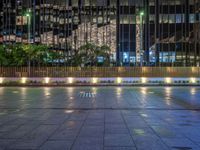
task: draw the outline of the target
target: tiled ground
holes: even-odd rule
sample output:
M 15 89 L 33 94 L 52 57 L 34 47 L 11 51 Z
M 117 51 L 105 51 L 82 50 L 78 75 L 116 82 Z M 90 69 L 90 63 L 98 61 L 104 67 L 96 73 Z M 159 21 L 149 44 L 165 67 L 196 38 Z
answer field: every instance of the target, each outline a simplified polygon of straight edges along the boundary
M 188 150 L 192 149 L 196 150 L 200 150 L 200 87 L 58 87 L 30 88 L 10 87 L 6 88 L 0 87 L 0 150 L 32 149 L 49 150 L 116 150 Z

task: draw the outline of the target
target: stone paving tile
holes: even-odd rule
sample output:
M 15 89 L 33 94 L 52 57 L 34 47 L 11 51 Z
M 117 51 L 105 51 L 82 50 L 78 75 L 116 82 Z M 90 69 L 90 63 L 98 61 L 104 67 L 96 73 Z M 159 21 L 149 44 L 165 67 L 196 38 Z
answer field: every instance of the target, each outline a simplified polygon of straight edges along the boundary
M 126 128 L 125 124 L 105 124 L 105 133 L 108 134 L 129 134 L 129 130 Z
M 161 137 L 166 138 L 180 138 L 184 136 L 180 133 L 176 132 L 176 131 L 165 126 L 152 126 L 153 130 Z
M 0 133 L 10 132 L 18 128 L 20 126 L 18 125 L 14 125 L 16 124 L 9 125 L 5 124 L 1 126 L 0 127 Z
M 59 140 L 55 140 L 53 141 L 48 141 L 43 144 L 40 149 L 41 150 L 70 150 L 71 147 L 73 143 L 73 141 L 69 141 Z
M 102 119 L 87 119 L 84 124 L 90 126 L 96 126 L 100 125 L 103 126 L 104 124 L 104 120 Z
M 6 134 L 2 134 L 2 136 L 0 136 L 2 139 L 17 139 L 21 138 L 29 133 L 37 127 L 39 126 L 36 124 L 35 125 L 33 124 L 31 125 L 23 125 L 21 126 L 17 129 Z
M 88 138 L 84 137 L 78 137 L 76 140 L 74 145 L 94 145 L 92 146 L 97 145 L 103 145 L 103 138 L 95 137 L 86 137 Z
M 76 145 L 71 149 L 74 150 L 103 150 L 103 146 L 101 145 L 94 145 L 93 147 L 93 143 L 92 145 Z
M 80 137 L 78 138 L 77 138 L 72 148 L 72 150 L 93 150 L 91 149 L 98 150 L 102 150 L 103 148 L 103 138 L 87 137 Z
M 16 141 L 12 139 L 0 139 L 0 149 L 4 150 L 2 149 L 4 149 L 14 142 Z
M 162 139 L 170 148 L 175 149 L 187 149 L 198 150 L 200 149 L 199 146 L 188 139 L 186 138 L 174 138 L 176 139 L 172 138 L 162 138 Z
M 104 150 L 136 150 L 136 147 L 104 147 Z
M 57 126 L 53 125 L 40 125 L 39 127 L 34 130 L 29 134 L 22 138 L 23 139 L 15 140 L 17 141 L 8 147 L 10 149 L 36 149 L 47 140 L 50 135 L 56 130 Z
M 130 135 L 128 134 L 105 134 L 104 140 L 105 146 L 121 146 L 119 147 L 128 146 L 134 146 L 133 140 L 132 139 Z
M 85 123 L 81 130 L 79 134 L 80 137 L 98 137 L 103 138 L 104 131 L 104 127 L 102 126 L 85 126 Z
M 200 108 L 199 93 L 200 87 L 72 87 L 56 87 L 18 88 L 12 87 L 6 88 L 0 87 L 0 150 L 23 149 L 48 149 L 97 150 L 154 150 L 189 149 L 200 150 L 200 115 L 199 111 L 190 109 Z M 79 97 L 80 92 L 84 92 L 93 91 L 96 93 L 95 98 L 83 98 Z
M 168 146 L 164 144 L 160 138 L 153 136 L 145 136 L 141 137 L 141 136 L 139 137 L 133 137 L 134 141 L 135 145 L 136 143 L 137 150 L 170 150 Z
M 64 129 L 63 130 L 55 131 L 55 133 L 53 133 L 51 137 L 50 138 L 50 139 L 55 140 L 75 140 L 78 134 L 78 130 L 74 130 Z

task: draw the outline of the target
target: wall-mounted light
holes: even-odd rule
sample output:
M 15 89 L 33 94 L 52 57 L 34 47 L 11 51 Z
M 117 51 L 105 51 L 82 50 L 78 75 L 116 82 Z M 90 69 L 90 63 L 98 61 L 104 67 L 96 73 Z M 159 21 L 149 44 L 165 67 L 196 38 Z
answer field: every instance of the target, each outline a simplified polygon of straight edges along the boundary
M 147 83 L 147 78 L 143 77 L 142 76 L 141 81 L 143 84 L 146 83 Z
M 21 82 L 23 84 L 25 84 L 27 82 L 27 78 L 26 77 L 22 77 Z
M 98 78 L 92 78 L 92 83 L 95 84 L 98 82 Z
M 69 79 L 68 77 L 68 83 L 71 84 L 72 84 L 74 79 L 70 77 Z
M 44 80 L 47 85 L 50 81 L 50 78 L 46 77 Z
M 75 112 L 72 110 L 67 110 L 64 112 L 69 114 Z
M 117 83 L 120 84 L 122 83 L 122 78 L 118 77 L 117 79 Z
M 2 78 L 0 78 L 0 84 L 2 84 L 4 79 Z
M 170 78 L 165 78 L 165 83 L 170 84 L 172 83 L 172 79 Z
M 190 82 L 192 83 L 196 83 L 197 82 L 196 78 L 190 78 Z

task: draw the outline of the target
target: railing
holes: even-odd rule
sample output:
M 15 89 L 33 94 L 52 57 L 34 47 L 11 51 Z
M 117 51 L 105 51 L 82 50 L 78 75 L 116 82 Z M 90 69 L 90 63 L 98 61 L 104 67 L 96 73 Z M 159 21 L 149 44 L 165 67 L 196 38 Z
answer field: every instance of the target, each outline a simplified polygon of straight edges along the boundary
M 90 67 L 86 68 L 76 67 L 30 67 L 32 68 L 24 67 L 0 67 L 0 77 L 200 77 L 200 67 Z

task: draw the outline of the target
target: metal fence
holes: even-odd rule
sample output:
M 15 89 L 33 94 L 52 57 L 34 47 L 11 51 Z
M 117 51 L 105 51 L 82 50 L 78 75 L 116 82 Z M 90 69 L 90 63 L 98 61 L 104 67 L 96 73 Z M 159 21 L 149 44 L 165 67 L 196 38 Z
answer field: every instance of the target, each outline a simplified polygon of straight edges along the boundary
M 200 77 L 200 67 L 90 67 L 86 68 L 76 67 L 30 67 L 32 68 L 24 67 L 0 67 L 0 77 Z

